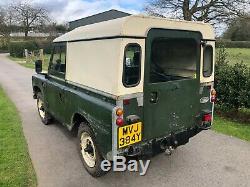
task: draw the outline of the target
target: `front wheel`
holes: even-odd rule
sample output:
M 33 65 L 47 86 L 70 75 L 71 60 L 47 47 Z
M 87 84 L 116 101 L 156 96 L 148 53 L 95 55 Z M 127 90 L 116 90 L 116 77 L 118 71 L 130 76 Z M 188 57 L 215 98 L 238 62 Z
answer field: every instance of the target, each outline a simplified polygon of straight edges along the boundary
M 50 114 L 46 111 L 44 104 L 44 101 L 41 93 L 37 93 L 37 105 L 38 113 L 40 117 L 42 122 L 43 122 L 43 124 L 47 125 L 51 122 L 51 118 Z
M 90 128 L 89 126 L 84 123 L 81 123 L 79 127 L 78 135 L 79 143 L 81 145 L 78 146 L 82 162 L 84 166 L 88 173 L 94 177 L 99 177 L 107 173 L 101 169 L 101 163 L 103 160 L 103 158 L 97 147 L 95 142 L 95 138 L 94 134 Z

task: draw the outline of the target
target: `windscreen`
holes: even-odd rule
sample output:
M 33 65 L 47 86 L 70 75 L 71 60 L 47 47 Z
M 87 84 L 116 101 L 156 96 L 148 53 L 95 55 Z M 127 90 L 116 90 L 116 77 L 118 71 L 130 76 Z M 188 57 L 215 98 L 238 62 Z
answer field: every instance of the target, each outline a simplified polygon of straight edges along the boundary
M 194 39 L 174 38 L 158 38 L 153 41 L 152 46 L 151 53 L 150 82 L 153 83 L 171 81 L 183 79 L 196 79 L 196 74 L 198 55 L 197 51 L 198 47 L 197 43 Z

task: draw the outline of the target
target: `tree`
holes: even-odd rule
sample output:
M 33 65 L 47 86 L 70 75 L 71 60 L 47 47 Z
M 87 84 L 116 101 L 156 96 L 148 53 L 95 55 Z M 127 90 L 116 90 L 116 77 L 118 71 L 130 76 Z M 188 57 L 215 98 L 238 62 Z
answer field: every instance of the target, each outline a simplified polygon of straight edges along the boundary
M 238 16 L 242 17 L 246 14 L 246 10 L 250 7 L 250 0 L 151 0 L 149 4 L 145 8 L 148 13 L 152 15 L 164 17 L 167 15 L 171 15 L 171 17 L 182 19 L 189 21 L 196 21 L 213 22 L 211 23 L 220 22 L 226 22 Z
M 1 7 L 0 10 L 0 24 L 3 24 L 4 22 L 5 13 L 3 9 Z
M 50 21 L 49 20 L 48 14 L 47 10 L 41 7 L 36 7 L 31 5 L 26 2 L 21 2 L 21 3 L 13 5 L 11 7 L 15 13 L 15 17 L 18 18 L 17 22 L 23 27 L 25 35 L 26 38 L 28 35 L 28 33 L 34 25 L 46 22 Z
M 231 21 L 226 31 L 224 32 L 223 37 L 223 38 L 228 39 L 235 41 L 250 41 L 250 16 L 245 17 L 247 18 L 237 18 Z
M 6 11 L 2 8 L 0 8 L 0 35 L 5 36 L 9 35 L 10 33 L 10 29 L 6 23 L 6 15 L 7 15 Z

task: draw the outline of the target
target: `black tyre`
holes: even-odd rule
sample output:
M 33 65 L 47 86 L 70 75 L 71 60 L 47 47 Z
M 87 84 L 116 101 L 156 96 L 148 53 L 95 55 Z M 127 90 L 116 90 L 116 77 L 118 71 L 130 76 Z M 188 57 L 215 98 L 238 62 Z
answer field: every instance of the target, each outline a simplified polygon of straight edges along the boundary
M 44 106 L 44 100 L 41 93 L 39 93 L 41 92 L 37 93 L 37 105 L 38 113 L 40 117 L 42 122 L 43 122 L 43 124 L 47 125 L 51 122 L 52 118 L 51 116 L 46 110 Z
M 82 162 L 84 166 L 88 173 L 94 177 L 98 177 L 102 176 L 107 173 L 101 169 L 101 163 L 103 160 L 103 158 L 96 145 L 95 137 L 93 132 L 90 128 L 89 126 L 84 123 L 81 123 L 79 127 L 78 134 L 78 144 L 79 142 L 78 148 Z

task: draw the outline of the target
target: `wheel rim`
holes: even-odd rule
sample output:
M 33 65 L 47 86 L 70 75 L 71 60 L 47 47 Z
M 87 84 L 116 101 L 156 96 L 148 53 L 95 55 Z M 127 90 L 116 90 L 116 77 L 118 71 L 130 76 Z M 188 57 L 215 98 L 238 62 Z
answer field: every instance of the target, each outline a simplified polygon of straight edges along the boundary
M 45 111 L 43 102 L 39 97 L 37 101 L 38 110 L 39 114 L 41 117 L 42 118 L 44 119 L 45 117 Z
M 80 145 L 81 147 L 81 153 L 84 160 L 88 166 L 88 167 L 93 168 L 95 166 L 96 162 L 96 153 L 95 153 L 96 151 L 93 141 L 91 137 L 88 133 L 84 132 L 81 135 Z

